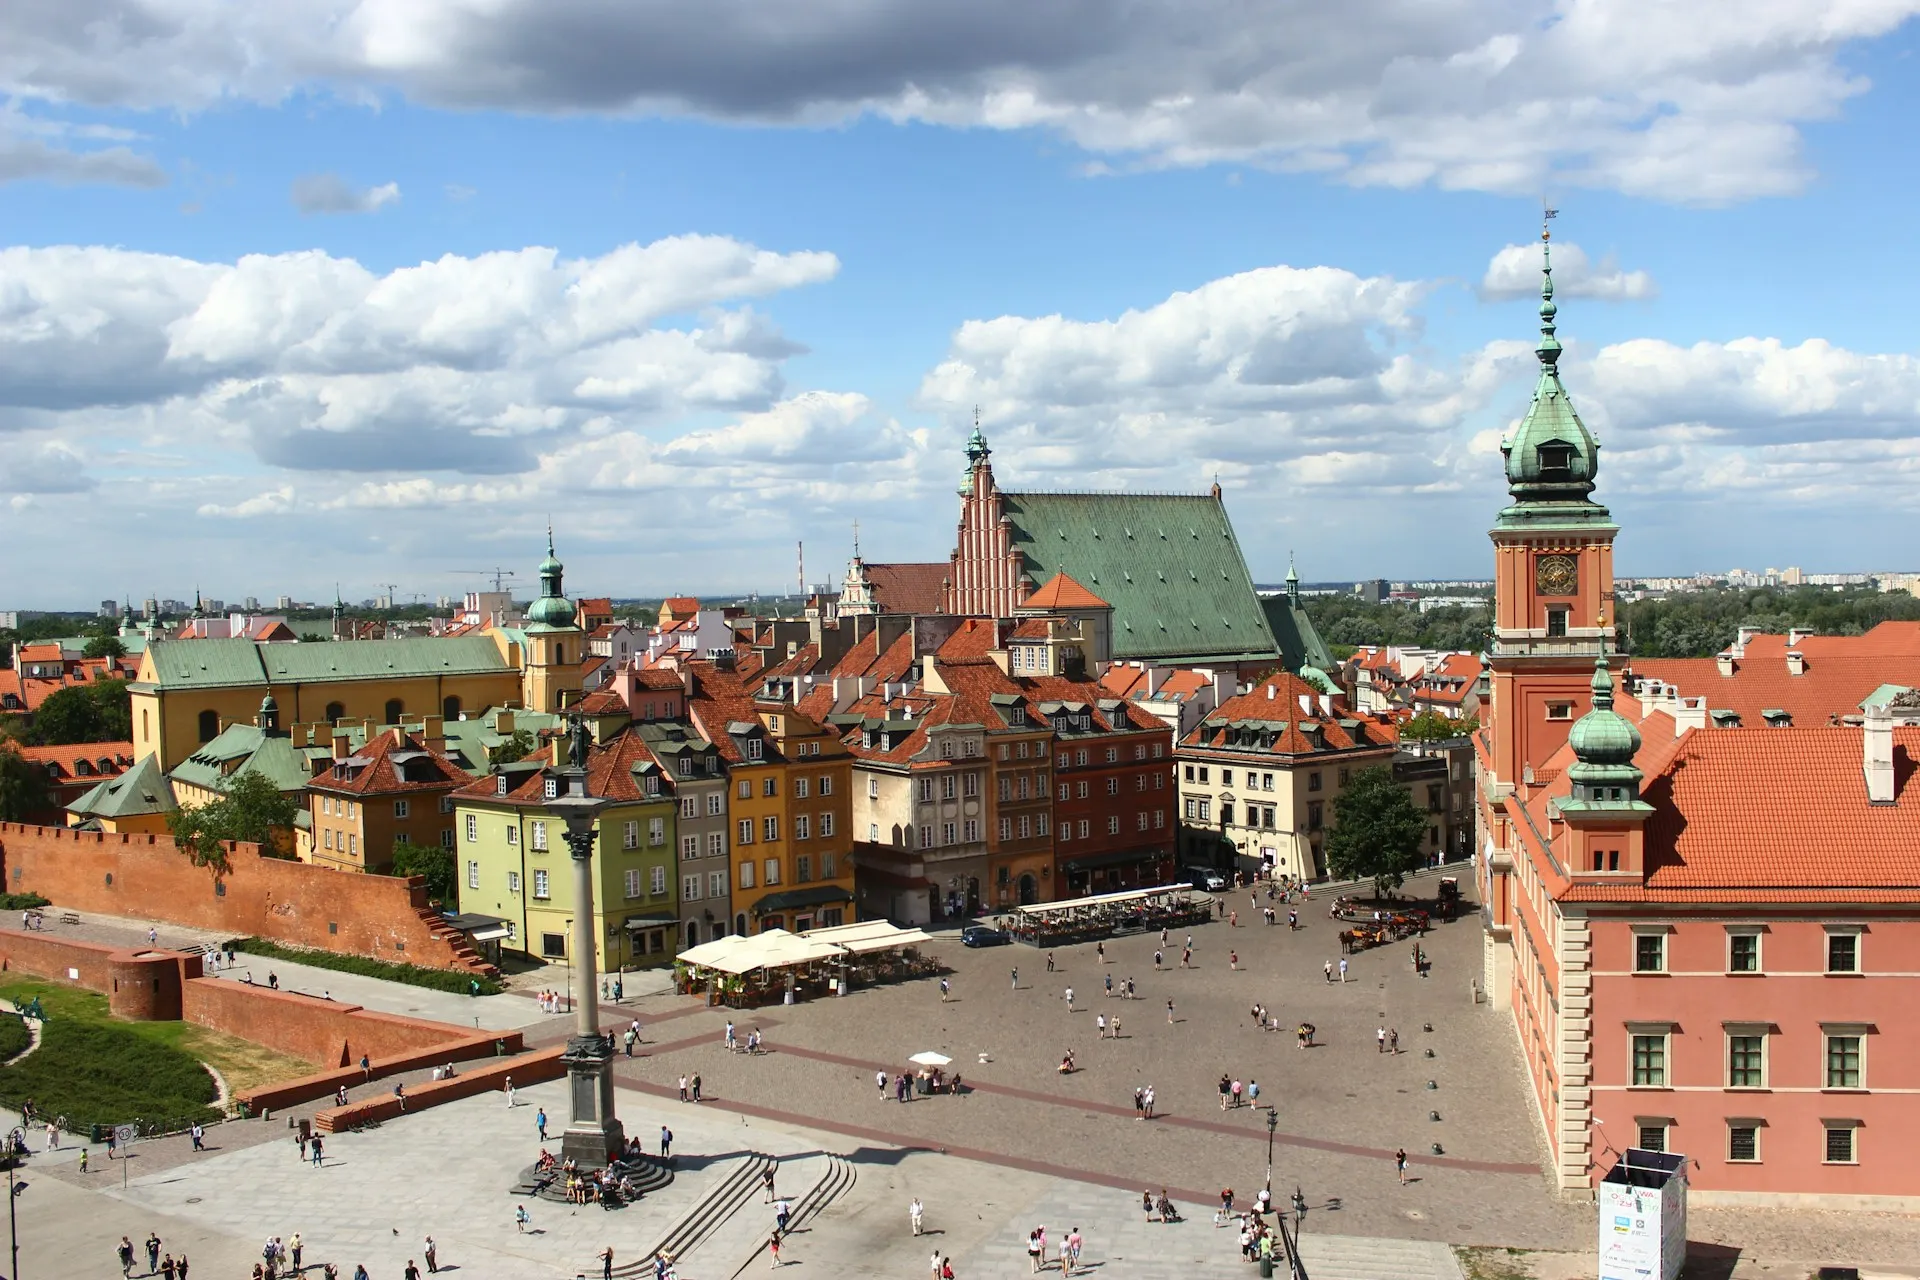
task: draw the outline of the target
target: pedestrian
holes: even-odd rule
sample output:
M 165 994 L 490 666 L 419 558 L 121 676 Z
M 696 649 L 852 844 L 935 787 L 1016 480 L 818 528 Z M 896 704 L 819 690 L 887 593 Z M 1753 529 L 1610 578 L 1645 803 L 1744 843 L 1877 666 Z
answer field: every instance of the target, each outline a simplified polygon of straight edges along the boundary
M 1408 1156 L 1405 1150 L 1401 1148 L 1396 1150 L 1395 1159 L 1400 1185 L 1406 1185 Z
M 937 1248 L 932 1253 L 930 1259 L 930 1273 L 932 1280 L 939 1280 L 941 1273 L 943 1258 L 940 1252 Z
M 1243 1087 L 1241 1081 L 1235 1079 L 1232 1083 L 1232 1104 L 1234 1109 L 1238 1109 L 1242 1106 L 1243 1098 Z
M 418 1280 L 421 1274 L 415 1261 L 410 1258 L 407 1263 L 403 1271 L 403 1280 Z
M 1237 971 L 1237 951 L 1230 949 L 1229 957 L 1231 970 Z
M 364 1081 L 370 1082 L 371 1076 L 371 1071 L 370 1058 L 364 1052 L 359 1061 L 359 1065 L 363 1072 Z
M 296 1141 L 301 1161 L 305 1162 L 307 1158 L 307 1146 L 310 1135 L 306 1129 L 296 1129 Z
M 886 1096 L 889 1078 L 885 1071 L 876 1071 L 876 1083 L 880 1097 L 884 1101 Z M 684 1076 L 683 1078 L 683 1096 L 684 1094 Z
M 1290 932 L 1298 929 L 1298 915 L 1297 910 L 1288 910 L 1288 925 Z
M 678 1077 L 679 1095 L 679 1099 L 683 1104 L 689 1100 L 689 1080 L 687 1074 L 683 1073 Z
M 1377 1052 L 1382 1053 L 1386 1052 L 1386 1040 L 1387 1034 L 1386 1029 L 1384 1025 L 1377 1027 L 1376 1035 Z
M 1029 1232 L 1026 1248 L 1030 1263 L 1031 1274 L 1038 1274 L 1042 1268 L 1043 1262 L 1043 1249 L 1038 1229 Z
M 1348 960 L 1343 956 L 1339 961 L 1338 965 L 1339 973 L 1339 981 L 1343 984 L 1347 982 Z
M 696 1071 L 691 1078 L 690 1084 L 692 1101 L 697 1104 L 702 1101 L 702 1077 Z
M 1237 928 L 1237 909 L 1229 914 L 1229 924 L 1230 928 Z
M 135 1259 L 135 1250 L 129 1238 L 124 1235 L 117 1249 L 117 1255 L 122 1267 L 123 1278 L 129 1276 Z
M 1258 1108 L 1259 1088 L 1257 1081 L 1249 1079 L 1248 1084 L 1249 1105 Z
M 663 1162 L 671 1159 L 671 1147 L 673 1139 L 672 1131 L 666 1125 L 662 1125 L 660 1135 L 660 1155 Z
M 536 1113 L 536 1123 L 539 1139 L 543 1143 L 548 1140 L 547 1129 L 548 1120 L 543 1106 Z
M 1163 951 L 1157 948 L 1154 954 L 1154 966 L 1156 971 L 1162 970 L 1163 965 Z
M 1330 960 L 1323 965 L 1323 971 L 1325 975 L 1325 979 L 1328 984 L 1333 983 L 1333 962 Z
M 1069 986 L 1065 988 L 1065 1000 L 1070 1013 L 1074 1012 L 1074 992 L 1073 987 Z
M 1192 947 L 1189 944 L 1183 951 L 1183 955 L 1181 963 L 1181 968 L 1191 968 Z
M 1161 947 L 1163 948 L 1168 944 L 1169 930 L 1164 926 L 1160 932 L 1159 942 Z
M 770 1267 L 778 1267 L 783 1265 L 781 1254 L 782 1237 L 776 1230 L 769 1239 Z
M 1099 963 L 1103 964 L 1107 963 L 1103 940 L 1096 943 L 1096 949 L 1097 959 Z
M 1137 998 L 1137 992 L 1134 979 L 1129 976 L 1125 982 L 1125 990 L 1126 998 L 1131 999 Z
M 516 1090 L 512 1077 L 509 1075 L 504 1078 L 503 1085 L 507 1108 L 511 1109 L 517 1105 Z
M 1142 1205 L 1144 1220 L 1149 1223 L 1153 1222 L 1154 1202 L 1150 1190 L 1143 1190 L 1142 1199 Z
M 1120 1020 L 1117 1016 L 1110 1020 L 1109 1029 L 1109 1037 L 1116 1040 L 1120 1038 L 1121 1034 L 1121 1024 Z
M 169 1252 L 164 1258 L 160 1269 L 160 1273 L 164 1280 L 176 1280 L 177 1270 L 174 1258 Z
M 149 1275 L 157 1270 L 162 1243 L 157 1234 L 151 1233 L 145 1242 L 145 1246 L 149 1262 Z
M 45 1127 L 45 1133 L 46 1151 L 51 1152 L 57 1150 L 59 1139 L 59 1130 L 57 1124 L 49 1119 Z
M 724 1041 L 726 1049 L 730 1052 L 737 1050 L 735 1026 L 730 1019 L 725 1025 Z
M 949 1002 L 950 992 L 950 983 L 948 978 L 943 976 L 940 981 L 941 1002 Z
M 633 1056 L 635 1040 L 635 1034 L 630 1027 L 624 1034 L 624 1041 L 625 1055 L 630 1058 Z
M 1046 956 L 1046 971 L 1050 973 L 1055 972 L 1057 968 L 1053 951 L 1049 950 Z
M 791 1205 L 786 1199 L 782 1198 L 775 1202 L 775 1214 L 777 1229 L 784 1234 L 787 1230 L 791 1214 Z
M 348 1089 L 345 1084 L 341 1084 L 336 1090 L 335 1095 L 335 1103 L 338 1107 L 347 1105 L 348 1099 Z
M 197 1122 L 191 1126 L 190 1134 L 193 1151 L 204 1151 L 204 1128 Z
M 424 1239 L 423 1252 L 429 1273 L 437 1273 L 439 1269 L 437 1263 L 437 1245 L 430 1233 Z
M 406 1099 L 404 1082 L 396 1082 L 393 1093 L 399 1105 L 399 1110 L 403 1115 L 406 1111 Z
M 1398 1055 L 1398 1037 L 1397 1028 L 1390 1028 L 1388 1034 L 1388 1049 L 1390 1053 L 1396 1056 Z
M 1135 1087 L 1133 1095 L 1133 1101 L 1137 1119 L 1144 1119 L 1144 1091 L 1142 1087 Z
M 765 1195 L 764 1203 L 770 1204 L 774 1203 L 775 1179 L 775 1170 L 770 1167 L 762 1171 L 762 1182 Z
M 1145 1087 L 1143 1098 L 1146 1118 L 1150 1120 L 1153 1116 L 1155 1101 L 1155 1091 L 1150 1084 Z
M 1018 986 L 1018 972 L 1017 967 L 1011 969 L 1011 989 L 1017 992 Z
M 270 970 L 268 976 L 270 989 L 278 991 L 278 984 L 277 973 Z
M 189 1259 L 184 1253 L 177 1259 L 176 1270 L 176 1280 L 187 1280 L 189 1268 Z M 332 1280 L 331 1275 L 327 1280 Z
M 1064 1241 L 1062 1255 L 1062 1266 L 1063 1274 L 1071 1274 L 1073 1270 L 1078 1268 L 1083 1239 L 1076 1225 L 1070 1231 Z
M 921 1200 L 916 1196 L 910 1201 L 909 1212 L 912 1234 L 917 1237 L 923 1234 L 923 1223 L 924 1209 Z M 937 1253 L 935 1263 L 937 1269 Z
M 356 1265 L 355 1271 L 352 1280 L 370 1280 L 370 1276 L 366 1268 L 364 1262 Z
M 1175 1002 L 1170 998 L 1167 1002 L 1167 1020 L 1169 1025 L 1173 1025 L 1175 1021 Z
M 1112 975 L 1109 972 L 1104 979 L 1105 994 L 1107 998 L 1113 997 L 1114 984 Z
M 86 1174 L 88 1170 L 89 1154 L 89 1149 L 83 1146 L 80 1152 L 79 1159 L 79 1170 L 82 1175 Z
M 321 1134 L 315 1133 L 310 1140 L 311 1160 L 312 1167 L 318 1168 L 323 1166 L 323 1142 Z
M 1096 1015 L 1096 1020 L 1097 1038 L 1106 1038 L 1106 1019 L 1105 1014 L 1101 1013 Z
M 530 1224 L 530 1215 L 525 1205 L 518 1205 L 515 1211 L 516 1228 L 518 1233 L 525 1234 Z
M 298 1272 L 302 1270 L 303 1241 L 299 1232 L 295 1232 L 288 1244 L 294 1271 Z
M 611 1280 L 613 1263 L 614 1251 L 610 1244 L 603 1250 L 599 1256 L 602 1266 L 603 1280 Z
M 157 945 L 157 931 L 155 927 L 150 926 L 148 933 L 149 945 L 152 947 Z

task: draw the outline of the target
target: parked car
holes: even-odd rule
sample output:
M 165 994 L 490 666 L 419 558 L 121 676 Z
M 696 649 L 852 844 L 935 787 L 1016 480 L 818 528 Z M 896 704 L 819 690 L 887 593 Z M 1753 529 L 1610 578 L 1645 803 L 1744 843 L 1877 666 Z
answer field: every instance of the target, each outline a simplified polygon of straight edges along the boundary
M 960 937 L 964 946 L 971 948 L 987 947 L 1010 944 L 1013 940 L 1009 932 L 982 925 L 976 925 L 962 929 Z
M 1211 868 L 1193 866 L 1181 869 L 1180 878 L 1189 881 L 1197 887 L 1210 891 L 1222 891 L 1229 887 L 1228 879 L 1222 871 Z

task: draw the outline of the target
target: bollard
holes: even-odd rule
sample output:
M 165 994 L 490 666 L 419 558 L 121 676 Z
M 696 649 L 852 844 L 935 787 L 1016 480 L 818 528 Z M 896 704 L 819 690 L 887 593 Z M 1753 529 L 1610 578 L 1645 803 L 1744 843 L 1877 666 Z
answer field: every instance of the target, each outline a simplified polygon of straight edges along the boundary
M 1433 1079 L 1429 1079 L 1426 1083 L 1426 1088 L 1429 1090 L 1437 1090 L 1437 1081 Z
M 1437 1156 L 1445 1154 L 1441 1143 L 1436 1142 L 1430 1145 L 1432 1154 Z
M 1429 1059 L 1435 1058 L 1435 1051 L 1431 1048 L 1424 1049 L 1424 1056 Z
M 1436 1110 L 1432 1110 L 1430 1113 L 1430 1120 L 1434 1122 L 1438 1122 L 1442 1119 L 1440 1113 Z

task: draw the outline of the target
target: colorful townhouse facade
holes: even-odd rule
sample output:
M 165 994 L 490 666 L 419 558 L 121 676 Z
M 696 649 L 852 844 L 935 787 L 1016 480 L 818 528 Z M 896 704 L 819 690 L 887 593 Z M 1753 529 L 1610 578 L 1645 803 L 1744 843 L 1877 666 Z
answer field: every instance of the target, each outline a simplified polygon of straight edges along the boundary
M 331 762 L 314 775 L 305 790 L 309 826 L 304 839 L 306 861 L 340 870 L 392 874 L 395 847 L 401 843 L 454 851 L 457 836 L 453 792 L 472 783 L 474 777 L 418 734 L 396 726 L 373 735 L 356 749 L 345 734 L 335 736 Z

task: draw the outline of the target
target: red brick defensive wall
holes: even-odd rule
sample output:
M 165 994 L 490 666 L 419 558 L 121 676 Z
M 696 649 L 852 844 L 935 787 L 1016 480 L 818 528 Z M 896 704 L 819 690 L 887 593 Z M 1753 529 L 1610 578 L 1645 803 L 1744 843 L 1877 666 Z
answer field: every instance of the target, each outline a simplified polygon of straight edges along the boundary
M 228 843 L 229 872 L 218 877 L 208 868 L 195 866 L 167 835 L 116 834 L 0 822 L 0 862 L 8 892 L 37 892 L 61 907 L 182 925 L 237 935 L 255 935 L 286 944 L 430 967 L 479 972 L 491 971 L 458 933 L 445 928 L 427 905 L 424 879 L 341 872 L 281 858 L 261 856 L 258 845 Z

